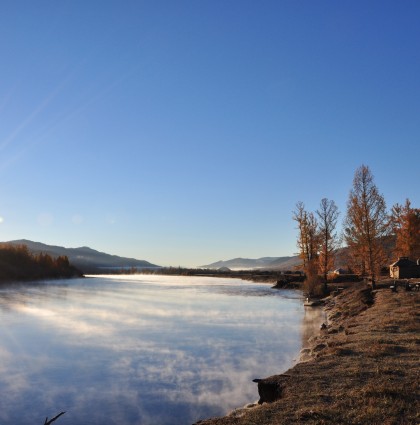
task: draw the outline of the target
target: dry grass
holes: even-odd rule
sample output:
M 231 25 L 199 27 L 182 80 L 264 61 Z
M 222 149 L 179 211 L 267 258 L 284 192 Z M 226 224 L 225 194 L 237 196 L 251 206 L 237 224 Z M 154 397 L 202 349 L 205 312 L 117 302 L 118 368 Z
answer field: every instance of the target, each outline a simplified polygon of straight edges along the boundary
M 278 381 L 283 387 L 280 399 L 249 410 L 241 417 L 227 417 L 203 421 L 201 425 L 304 424 L 327 424 L 412 425 L 420 423 L 420 416 L 418 411 L 420 363 L 420 314 L 419 309 L 420 293 L 400 290 L 396 294 L 385 288 L 373 291 L 362 285 L 357 285 L 332 298 L 326 307 L 329 317 L 329 327 L 314 341 L 312 349 L 313 360 L 298 364 L 287 372 L 291 377 L 285 381 L 284 377 L 270 377 L 269 382 Z

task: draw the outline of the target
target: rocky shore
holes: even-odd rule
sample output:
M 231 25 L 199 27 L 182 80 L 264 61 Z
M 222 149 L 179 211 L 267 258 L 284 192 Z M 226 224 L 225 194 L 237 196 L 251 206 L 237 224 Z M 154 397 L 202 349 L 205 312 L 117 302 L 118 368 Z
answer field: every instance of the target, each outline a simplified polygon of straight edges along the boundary
M 328 319 L 327 327 L 312 339 L 310 347 L 303 352 L 305 359 L 283 374 L 257 380 L 260 401 L 257 406 L 246 409 L 238 409 L 227 416 L 196 422 L 201 425 L 328 424 L 379 424 L 383 425 L 400 424 L 419 424 L 420 420 L 417 404 L 419 400 L 420 356 L 420 291 L 406 291 L 401 286 L 396 293 L 391 291 L 388 285 L 373 291 L 364 284 L 356 284 L 351 287 L 328 298 L 325 307 Z

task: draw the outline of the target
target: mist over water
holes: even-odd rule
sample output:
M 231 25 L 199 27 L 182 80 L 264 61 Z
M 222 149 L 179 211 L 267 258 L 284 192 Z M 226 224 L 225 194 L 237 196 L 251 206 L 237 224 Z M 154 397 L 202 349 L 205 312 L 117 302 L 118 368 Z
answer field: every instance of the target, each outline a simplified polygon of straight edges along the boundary
M 0 423 L 4 425 L 20 423 L 25 424 L 43 423 L 46 416 L 52 417 L 61 411 L 67 411 L 56 423 L 170 425 L 187 424 L 204 418 L 226 414 L 230 410 L 258 399 L 257 387 L 251 380 L 283 372 L 298 356 L 302 343 L 312 332 L 304 324 L 319 326 L 320 316 L 306 317 L 300 294 L 295 291 L 272 290 L 269 285 L 250 283 L 233 279 L 135 275 L 65 280 L 0 288 Z

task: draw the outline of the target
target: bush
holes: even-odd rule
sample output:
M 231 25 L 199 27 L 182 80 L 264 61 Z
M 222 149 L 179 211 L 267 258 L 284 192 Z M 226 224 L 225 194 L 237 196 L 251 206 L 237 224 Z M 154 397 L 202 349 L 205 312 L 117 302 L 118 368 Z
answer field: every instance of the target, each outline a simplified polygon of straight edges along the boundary
M 318 269 L 317 264 L 312 260 L 307 266 L 305 270 L 306 274 L 306 278 L 303 284 L 303 288 L 308 297 L 320 297 L 324 295 L 324 287 L 322 278 L 317 273 Z

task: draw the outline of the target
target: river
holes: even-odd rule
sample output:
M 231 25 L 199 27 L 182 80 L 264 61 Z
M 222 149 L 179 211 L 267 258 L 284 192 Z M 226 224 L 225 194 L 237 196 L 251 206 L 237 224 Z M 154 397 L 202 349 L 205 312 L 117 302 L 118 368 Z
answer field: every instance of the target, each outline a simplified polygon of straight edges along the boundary
M 56 420 L 57 425 L 76 424 L 184 425 L 209 417 L 223 415 L 232 409 L 258 399 L 257 386 L 251 380 L 283 372 L 293 364 L 307 338 L 319 325 L 321 315 L 310 311 L 305 314 L 301 294 L 296 291 L 270 289 L 270 285 L 247 282 L 241 280 L 195 277 L 134 275 L 130 276 L 102 276 L 26 284 L 2 285 L 0 289 L 0 421 L 1 425 L 43 423 L 46 416 L 51 418 L 63 410 L 67 413 Z

